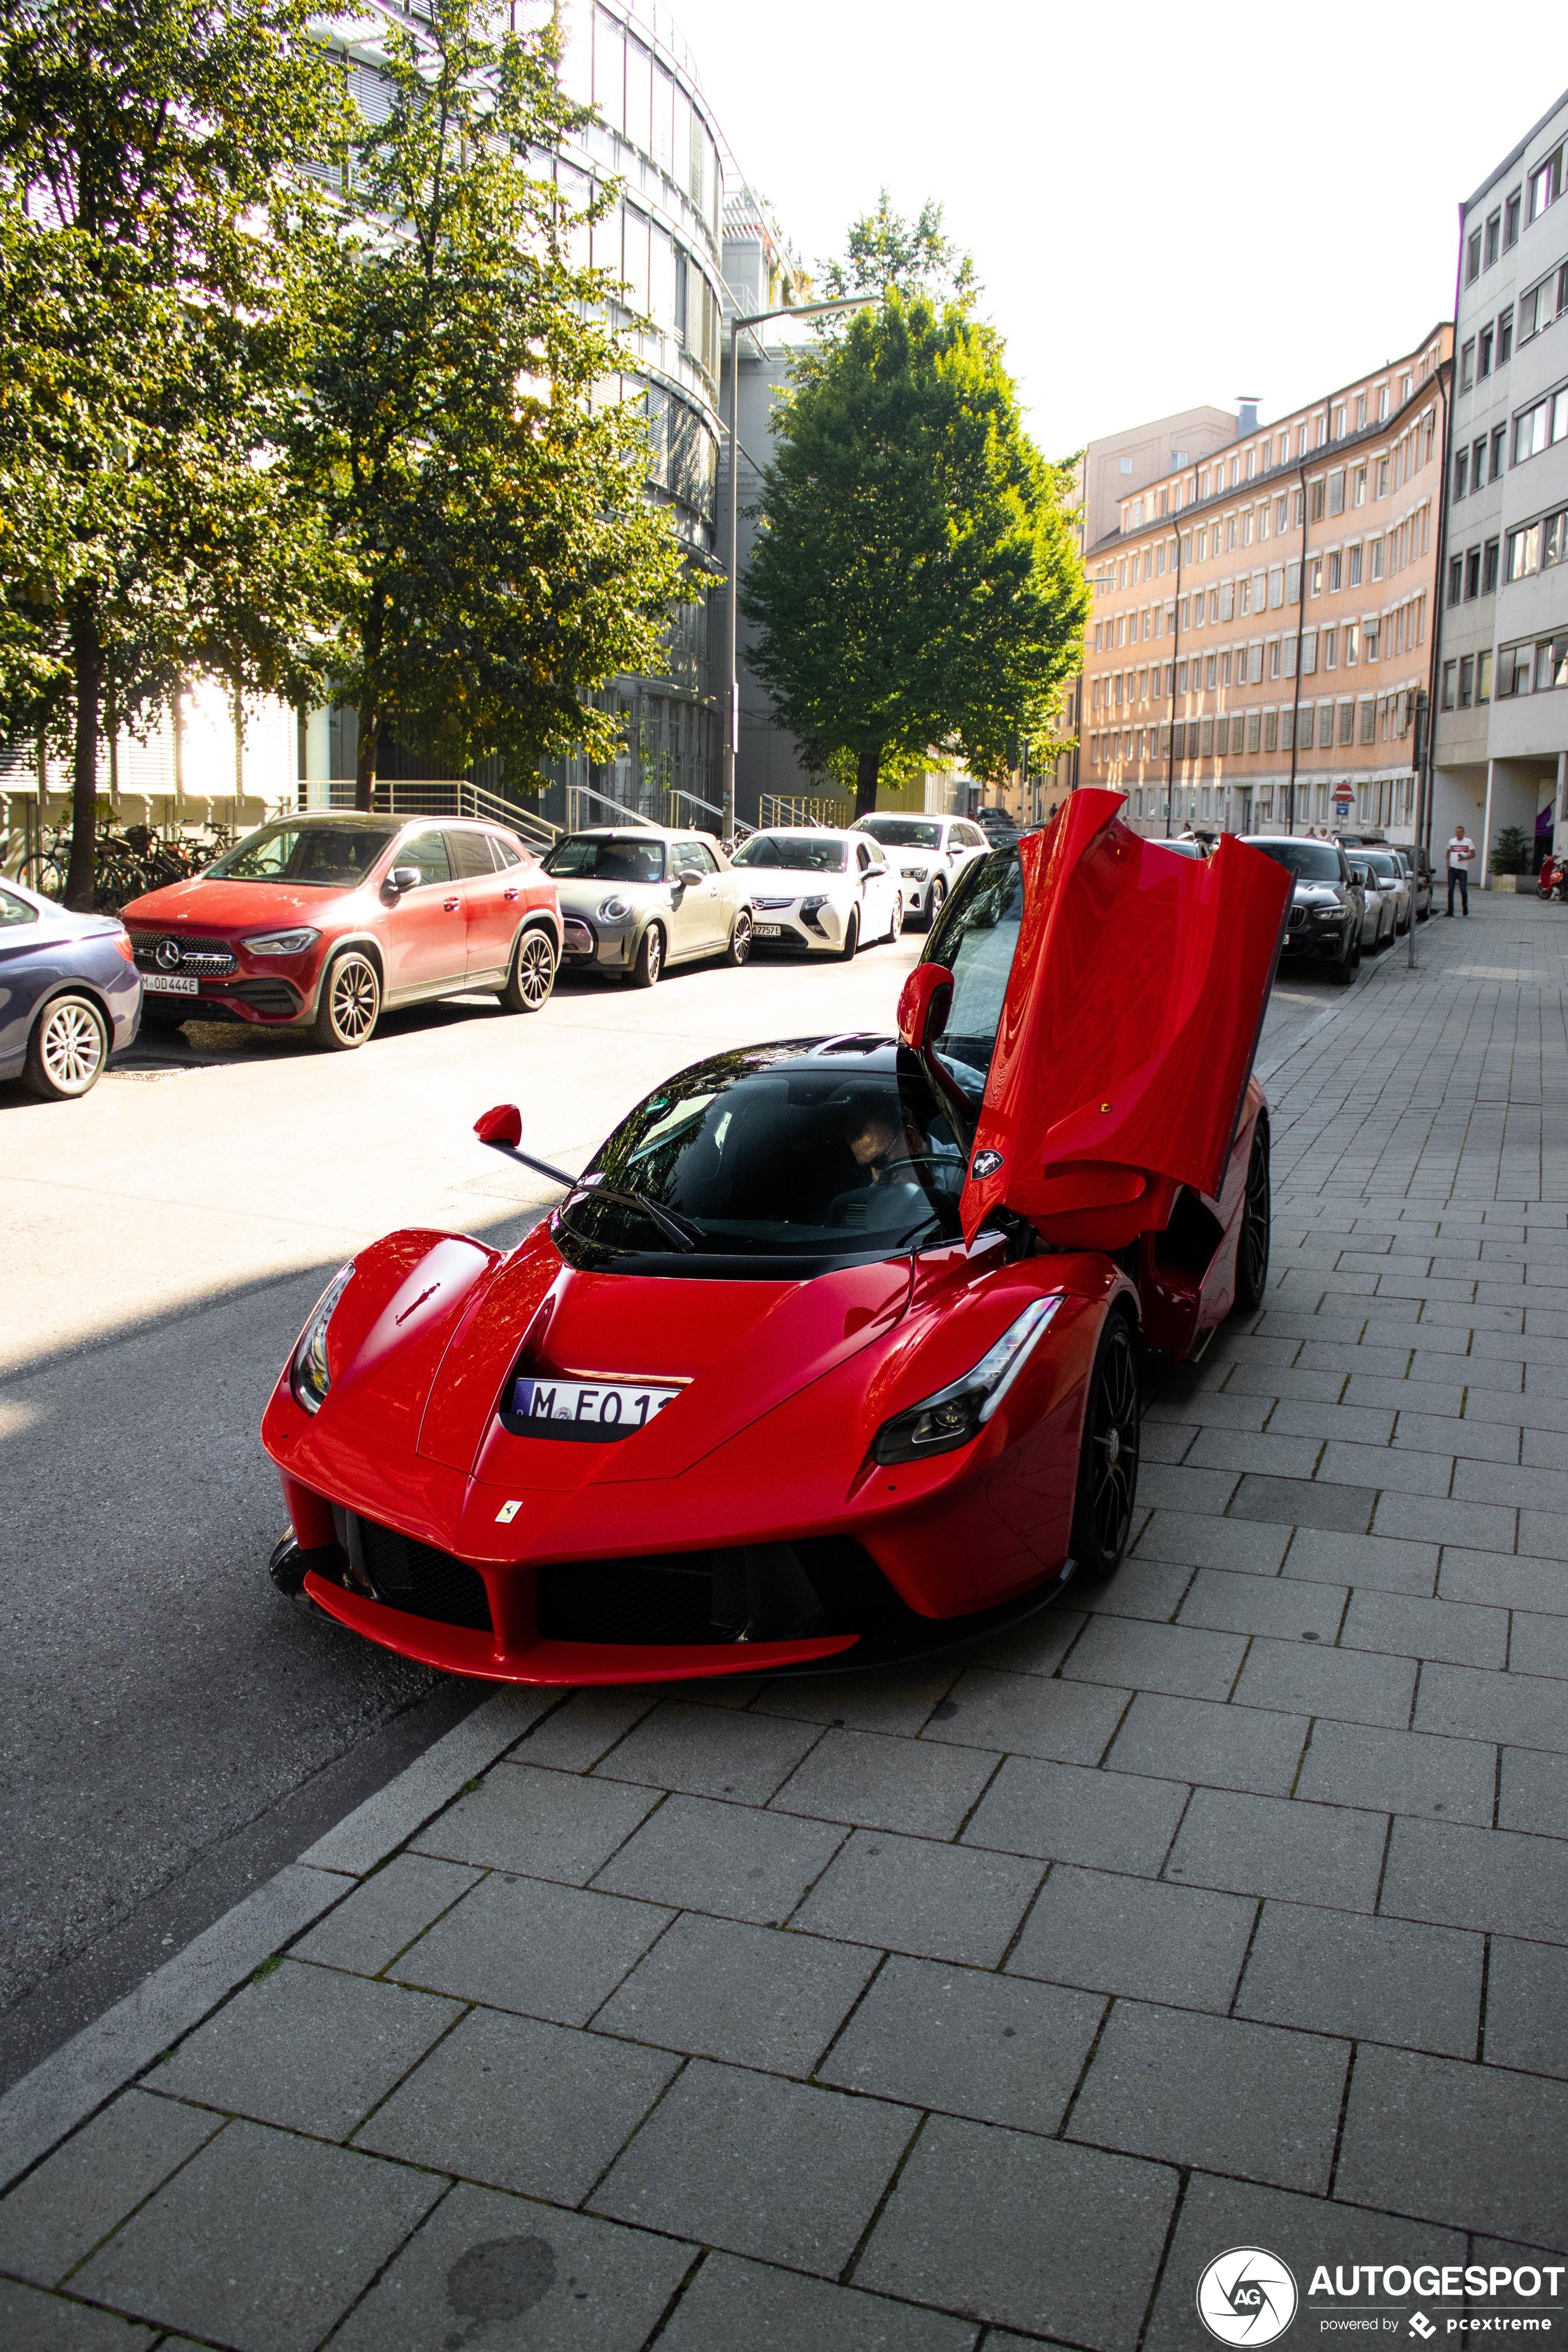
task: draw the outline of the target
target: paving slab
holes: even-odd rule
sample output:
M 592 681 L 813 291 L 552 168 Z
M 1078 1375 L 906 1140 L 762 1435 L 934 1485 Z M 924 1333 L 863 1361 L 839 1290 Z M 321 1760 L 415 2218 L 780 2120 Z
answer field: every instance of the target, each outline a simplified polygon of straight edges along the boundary
M 61 2280 L 137 2206 L 215 2135 L 223 2118 L 132 2090 L 121 2095 L 74 2134 L 0 2202 L 0 2269 L 45 2286 Z
M 1058 1864 L 1054 1865 L 1005 1963 L 1008 1972 L 1148 2000 L 1224 2012 L 1228 2010 L 1257 1918 L 1258 1904 L 1250 1898 Z
M 921 1744 L 938 1742 L 1025 1755 L 1067 1763 L 1095 1764 L 1102 1757 L 1131 1700 L 1131 1692 L 1049 1677 L 973 1667 L 961 1676 L 924 1731 Z
M 31 2352 L 151 2352 L 155 2344 L 169 2342 L 154 2330 L 90 2306 L 49 2294 L 27 2285 L 0 2277 L 0 2341 Z
M 1137 1695 L 1105 1760 L 1110 1769 L 1222 1788 L 1285 1795 L 1292 1790 L 1310 1727 L 1308 1717 L 1258 1708 L 1174 1697 L 1156 1692 Z
M 878 1958 L 862 1945 L 687 1914 L 677 1920 L 594 2018 L 595 2030 L 674 2050 L 798 2075 L 808 2075 L 872 1976 Z
M 791 1914 L 847 1839 L 844 1825 L 814 1822 L 739 1806 L 673 1795 L 667 1801 L 598 1875 L 598 1887 L 615 1893 L 764 1924 L 778 1924 Z
M 868 2223 L 921 2117 L 911 2108 L 696 2059 L 690 2064 L 609 2172 L 592 2200 L 593 2210 L 652 2229 L 830 2278 L 838 2277 Z
M 772 1810 L 823 1820 L 940 1838 L 956 1835 L 1001 1759 L 995 1753 L 841 1727 L 829 1727 L 772 1800 Z
M 582 2025 L 669 1922 L 671 1912 L 658 1906 L 498 1874 L 487 1878 L 411 1947 L 397 1963 L 398 1981 L 567 2023 Z
M 963 1845 L 1157 1874 L 1186 1802 L 1187 1790 L 1171 1782 L 1120 1771 L 1094 1770 L 1009 1757 L 988 1789 L 963 1834 Z
M 1568 2211 L 1568 2084 L 1491 2067 L 1368 2045 L 1359 2053 L 1347 2107 L 1334 2194 L 1342 2200 L 1468 2229 L 1516 2231 L 1530 2244 L 1560 2244 L 1563 2212 Z
M 1324 1719 L 1316 1722 L 1293 1791 L 1302 1799 L 1491 1826 L 1496 1790 L 1496 1749 L 1489 1743 Z
M 1041 1864 L 1009 1853 L 856 1830 L 795 1916 L 794 1924 L 809 1932 L 983 1968 L 998 1965 L 1038 1885 Z
M 486 1774 L 479 1787 L 463 1794 L 420 1833 L 416 1850 L 423 1854 L 583 1885 L 628 1838 L 658 1802 L 658 1793 L 510 1760 Z
M 392 1857 L 291 1948 L 294 1957 L 368 1975 L 379 1974 L 431 1924 L 479 1882 L 480 1871 L 405 1851 Z
M 1467 2058 L 1476 2055 L 1486 1958 L 1481 1936 L 1270 1899 L 1265 1903 L 1235 2006 L 1236 2015 L 1352 2039 L 1386 2042 Z
M 705 2257 L 658 2340 L 660 2352 L 973 2352 L 980 2333 L 975 2323 L 718 2252 Z
M 1177 1882 L 1369 1911 L 1375 1903 L 1387 1830 L 1386 1817 L 1380 1812 L 1342 1806 L 1201 1789 L 1195 1791 L 1170 1857 L 1165 1875 Z

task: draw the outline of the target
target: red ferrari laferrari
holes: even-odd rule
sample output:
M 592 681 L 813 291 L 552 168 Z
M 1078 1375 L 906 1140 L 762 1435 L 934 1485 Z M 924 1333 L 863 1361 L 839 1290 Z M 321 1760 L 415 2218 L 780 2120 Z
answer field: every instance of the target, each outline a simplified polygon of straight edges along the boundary
M 385 1647 L 447 1671 L 502 1681 L 572 1685 L 848 1666 L 945 1645 L 1116 1565 L 1134 1517 L 1143 1351 L 1190 1358 L 1231 1307 L 1260 1301 L 1270 1241 L 1268 1113 L 1250 1068 L 1289 900 L 1284 869 L 1232 838 L 1207 862 L 1178 858 L 1120 822 L 1120 795 L 1081 790 L 1051 825 L 967 869 L 903 988 L 897 1039 L 858 1034 L 765 1044 L 709 1058 L 661 1085 L 626 1118 L 579 1179 L 557 1171 L 562 1204 L 510 1255 L 437 1231 L 396 1232 L 342 1269 L 310 1318 L 263 1421 L 292 1521 L 271 1562 L 279 1585 Z M 505 1106 L 478 1122 L 481 1139 L 525 1161 L 519 1113 Z

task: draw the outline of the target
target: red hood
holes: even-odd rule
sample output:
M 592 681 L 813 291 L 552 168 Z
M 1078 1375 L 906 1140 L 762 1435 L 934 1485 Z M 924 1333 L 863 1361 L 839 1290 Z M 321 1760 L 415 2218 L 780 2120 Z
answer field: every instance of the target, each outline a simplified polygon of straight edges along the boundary
M 911 1282 L 908 1260 L 848 1268 L 799 1283 L 731 1282 L 580 1273 L 564 1265 L 546 1232 L 534 1234 L 481 1286 L 456 1331 L 432 1389 L 417 1444 L 421 1455 L 491 1480 L 571 1490 L 590 1483 L 675 1475 L 761 1415 L 893 1327 L 907 1309 Z M 546 1370 L 602 1380 L 679 1379 L 688 1389 L 644 1430 L 614 1444 L 589 1446 L 508 1434 L 495 1419 L 503 1384 L 526 1347 L 529 1361 Z
M 247 882 L 195 877 L 162 887 L 131 902 L 121 912 L 125 924 L 132 929 L 167 925 L 196 933 L 258 931 L 305 923 L 320 929 L 327 919 L 338 920 L 345 900 L 357 893 L 338 887 Z

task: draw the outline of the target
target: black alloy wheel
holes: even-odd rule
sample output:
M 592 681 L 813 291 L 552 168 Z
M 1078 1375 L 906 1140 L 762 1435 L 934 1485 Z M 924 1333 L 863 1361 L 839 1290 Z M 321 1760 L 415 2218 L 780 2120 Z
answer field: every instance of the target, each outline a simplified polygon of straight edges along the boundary
M 313 1029 L 319 1044 L 331 1051 L 354 1051 L 370 1038 L 377 1024 L 381 1007 L 380 978 L 373 961 L 360 950 L 344 950 L 333 960 L 323 980 Z
M 934 926 L 942 912 L 947 893 L 945 882 L 941 877 L 936 877 L 931 883 L 925 927 L 928 931 Z
M 536 1013 L 549 999 L 556 974 L 557 958 L 553 940 L 545 929 L 535 928 L 523 932 L 518 942 L 507 984 L 500 993 L 500 1002 L 508 1012 Z
M 730 968 L 742 968 L 750 959 L 753 942 L 752 919 L 748 910 L 742 908 L 737 911 L 724 961 Z
M 1261 1120 L 1255 1132 L 1247 1170 L 1242 1221 L 1237 1247 L 1236 1302 L 1237 1308 L 1250 1312 L 1262 1306 L 1267 1287 L 1271 1242 L 1271 1186 L 1268 1139 Z
M 1070 1543 L 1079 1572 L 1090 1578 L 1108 1576 L 1119 1564 L 1130 1537 L 1135 1503 L 1141 1444 L 1141 1407 L 1137 1340 L 1129 1318 L 1121 1312 L 1112 1312 L 1102 1333 L 1089 1381 L 1076 1502 Z

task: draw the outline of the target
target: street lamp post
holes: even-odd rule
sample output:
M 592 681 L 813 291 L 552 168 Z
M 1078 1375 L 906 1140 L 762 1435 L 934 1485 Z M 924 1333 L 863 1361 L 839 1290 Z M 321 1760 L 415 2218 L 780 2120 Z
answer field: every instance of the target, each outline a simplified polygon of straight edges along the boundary
M 733 838 L 735 820 L 735 785 L 739 732 L 738 665 L 738 351 L 741 333 L 783 317 L 819 316 L 862 307 L 875 297 L 863 292 L 836 299 L 784 306 L 760 313 L 735 316 L 730 326 L 730 377 L 727 424 L 729 467 L 726 531 L 728 585 L 726 645 L 727 654 L 726 718 L 722 775 L 722 821 L 726 841 Z

